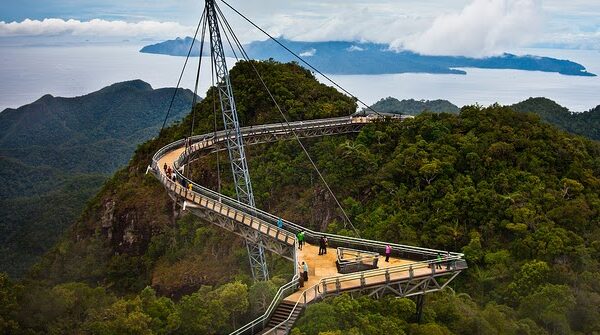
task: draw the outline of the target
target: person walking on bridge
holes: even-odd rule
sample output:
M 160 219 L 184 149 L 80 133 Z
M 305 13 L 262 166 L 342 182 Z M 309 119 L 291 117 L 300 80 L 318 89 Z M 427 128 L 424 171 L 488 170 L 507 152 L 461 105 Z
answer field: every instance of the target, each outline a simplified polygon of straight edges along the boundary
M 283 227 L 283 222 L 281 218 L 278 218 L 277 225 L 279 229 L 282 229 Z
M 304 231 L 300 231 L 297 235 L 298 242 L 298 246 L 299 250 L 302 250 L 303 248 L 304 240 L 305 236 L 304 235 Z
M 389 262 L 389 258 L 391 254 L 392 249 L 390 245 L 388 243 L 385 248 L 385 262 Z
M 322 255 L 326 254 L 326 240 L 325 236 L 322 236 L 319 241 L 319 251 L 318 255 Z
M 303 260 L 302 264 L 302 268 L 303 272 L 304 282 L 307 282 L 308 280 L 308 266 Z

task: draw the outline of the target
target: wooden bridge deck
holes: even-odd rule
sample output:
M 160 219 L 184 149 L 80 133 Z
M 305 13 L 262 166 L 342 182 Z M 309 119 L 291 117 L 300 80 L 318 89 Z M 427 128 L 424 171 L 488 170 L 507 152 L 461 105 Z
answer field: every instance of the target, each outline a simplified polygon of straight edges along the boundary
M 311 296 L 310 288 L 319 283 L 322 278 L 332 278 L 343 275 L 338 272 L 336 265 L 337 254 L 335 248 L 328 248 L 327 254 L 323 255 L 318 255 L 319 246 L 306 243 L 302 250 L 298 250 L 298 260 L 300 264 L 304 261 L 309 267 L 309 281 L 304 283 L 304 288 L 283 299 L 295 303 L 302 294 L 305 289 L 309 298 L 314 298 L 314 294 Z M 383 269 L 406 264 L 414 263 L 414 261 L 390 257 L 389 262 L 385 262 L 385 257 L 381 256 L 378 262 L 378 268 Z M 348 289 L 353 288 L 356 284 L 356 288 L 360 287 L 360 280 L 355 283 L 351 283 L 351 287 L 342 287 Z M 382 282 L 385 282 L 385 277 L 382 275 Z M 331 291 L 336 290 L 332 286 Z M 298 272 L 302 273 L 301 268 Z

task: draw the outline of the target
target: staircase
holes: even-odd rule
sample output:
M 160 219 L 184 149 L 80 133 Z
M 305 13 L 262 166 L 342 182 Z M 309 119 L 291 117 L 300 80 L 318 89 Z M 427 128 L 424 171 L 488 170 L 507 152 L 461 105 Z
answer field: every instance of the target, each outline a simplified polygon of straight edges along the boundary
M 267 325 L 263 331 L 259 333 L 260 335 L 264 334 L 275 335 L 287 335 L 289 331 L 295 322 L 302 311 L 303 307 L 299 304 L 297 308 L 294 310 L 295 303 L 290 302 L 286 301 L 282 301 L 274 312 Z M 291 316 L 286 325 L 282 325 L 279 329 L 276 330 L 272 329 L 282 322 L 286 320 L 290 315 L 291 312 Z

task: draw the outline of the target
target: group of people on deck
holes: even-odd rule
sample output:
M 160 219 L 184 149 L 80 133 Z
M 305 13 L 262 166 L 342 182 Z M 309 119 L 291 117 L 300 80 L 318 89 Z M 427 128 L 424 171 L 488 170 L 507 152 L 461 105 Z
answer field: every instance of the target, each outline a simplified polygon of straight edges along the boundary
M 178 179 L 174 169 L 173 169 L 165 163 L 163 167 L 164 172 L 168 179 L 174 181 L 172 182 L 177 182 Z M 180 184 L 184 187 L 191 191 L 193 188 L 193 184 L 190 182 L 186 182 L 186 180 L 184 179 L 180 179 Z
M 174 181 L 176 180 L 176 174 L 175 174 L 173 169 L 165 163 L 164 162 L 163 169 L 168 179 L 170 179 Z

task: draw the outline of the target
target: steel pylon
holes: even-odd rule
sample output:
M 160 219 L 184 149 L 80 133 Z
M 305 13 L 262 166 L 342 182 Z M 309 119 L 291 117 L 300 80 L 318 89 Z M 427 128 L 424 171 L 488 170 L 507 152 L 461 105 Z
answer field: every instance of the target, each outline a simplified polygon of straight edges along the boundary
M 243 138 L 241 133 L 235 101 L 224 52 L 214 0 L 205 0 L 205 3 L 210 35 L 212 60 L 214 65 L 217 80 L 216 87 L 218 91 L 224 124 L 224 128 L 227 135 L 226 142 L 234 180 L 237 197 L 239 201 L 249 205 L 255 208 L 255 204 L 249 171 L 245 154 Z M 268 280 L 268 270 L 265 257 L 264 246 L 260 244 L 256 244 L 246 241 L 253 278 L 259 281 Z

